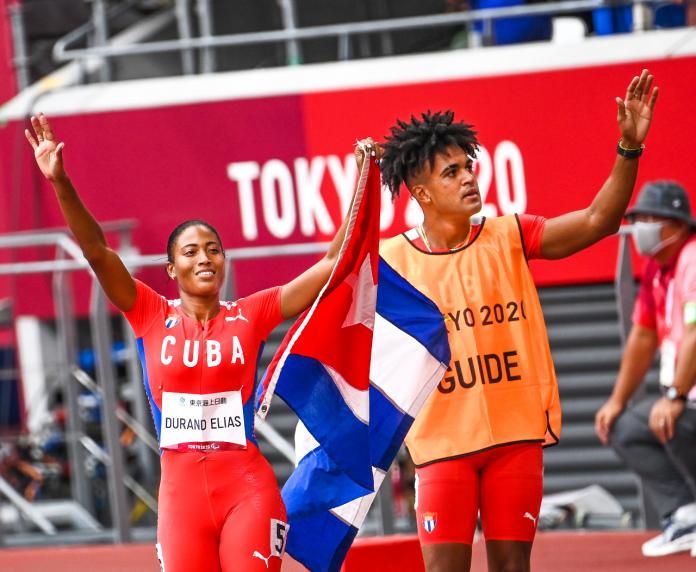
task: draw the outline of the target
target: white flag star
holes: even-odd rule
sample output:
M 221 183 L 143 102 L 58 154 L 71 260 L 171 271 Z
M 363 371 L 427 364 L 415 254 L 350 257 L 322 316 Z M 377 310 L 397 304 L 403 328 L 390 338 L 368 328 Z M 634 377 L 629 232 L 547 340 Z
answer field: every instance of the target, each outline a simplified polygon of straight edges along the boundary
M 373 279 L 370 256 L 368 252 L 361 266 L 357 277 L 352 275 L 346 279 L 346 283 L 350 285 L 354 290 L 352 303 L 342 327 L 346 327 L 359 324 L 362 324 L 372 330 L 374 329 L 374 319 L 377 295 L 377 286 L 373 283 Z

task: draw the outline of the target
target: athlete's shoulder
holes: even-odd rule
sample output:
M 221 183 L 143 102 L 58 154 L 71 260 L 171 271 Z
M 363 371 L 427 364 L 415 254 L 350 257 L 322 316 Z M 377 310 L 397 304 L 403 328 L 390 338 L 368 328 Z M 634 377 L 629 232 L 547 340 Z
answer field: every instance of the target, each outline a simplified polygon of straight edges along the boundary
M 501 216 L 493 217 L 482 217 L 478 223 L 485 227 L 494 228 L 498 228 L 512 225 L 517 226 L 518 222 L 518 215 L 514 214 L 506 214 Z
M 507 214 L 495 217 L 483 217 L 479 220 L 473 221 L 479 225 L 479 234 L 494 234 L 499 235 L 503 234 L 512 236 L 517 235 L 519 236 L 520 230 L 520 223 L 516 214 Z
M 158 318 L 169 312 L 170 302 L 145 283 L 137 279 L 135 281 L 136 291 L 136 295 L 133 307 L 123 313 L 133 328 L 137 337 L 141 337 Z
M 252 324 L 256 327 L 263 326 L 260 331 L 265 327 L 272 329 L 282 320 L 281 307 L 281 300 L 282 286 L 274 286 L 269 288 L 263 289 L 233 301 L 221 301 L 221 310 L 225 315 L 225 322 L 239 326 L 246 324 Z

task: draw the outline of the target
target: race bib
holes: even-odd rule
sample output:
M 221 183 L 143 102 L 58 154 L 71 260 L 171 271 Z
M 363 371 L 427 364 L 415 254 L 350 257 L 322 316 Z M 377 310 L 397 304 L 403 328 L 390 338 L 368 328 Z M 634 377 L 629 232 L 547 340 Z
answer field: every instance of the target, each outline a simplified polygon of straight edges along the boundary
M 271 519 L 270 542 L 271 552 L 271 556 L 275 556 L 282 558 L 286 546 L 287 534 L 289 530 L 289 525 L 281 520 Z
M 162 392 L 162 418 L 160 440 L 160 448 L 174 447 L 187 443 L 204 443 L 208 442 L 227 443 L 246 447 L 246 440 L 242 400 L 240 391 L 233 391 L 205 394 L 195 394 L 168 392 Z
M 676 366 L 676 346 L 671 340 L 665 339 L 661 345 L 660 352 L 660 362 L 659 381 L 662 386 L 669 387 L 673 384 Z

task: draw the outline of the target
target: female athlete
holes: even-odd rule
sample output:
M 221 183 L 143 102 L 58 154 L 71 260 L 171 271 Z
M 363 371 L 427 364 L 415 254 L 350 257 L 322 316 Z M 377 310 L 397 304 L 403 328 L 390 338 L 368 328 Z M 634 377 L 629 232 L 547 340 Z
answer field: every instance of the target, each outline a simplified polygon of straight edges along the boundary
M 268 333 L 280 322 L 303 311 L 312 303 L 329 277 L 344 238 L 346 223 L 340 228 L 324 258 L 286 285 L 265 290 L 233 302 L 221 302 L 219 298 L 225 271 L 225 255 L 219 235 L 211 225 L 199 220 L 186 221 L 173 230 L 167 243 L 167 274 L 177 283 L 179 299 L 167 301 L 148 286 L 133 278 L 116 252 L 109 247 L 100 226 L 81 201 L 63 166 L 63 143 L 58 142 L 45 115 L 30 118 L 34 133 L 25 132 L 41 172 L 50 182 L 67 223 L 110 301 L 126 316 L 135 333 L 144 375 L 144 380 L 162 452 L 157 537 L 157 553 L 162 571 L 179 572 L 280 571 L 287 530 L 285 510 L 272 469 L 259 451 L 253 432 L 253 391 L 258 358 Z

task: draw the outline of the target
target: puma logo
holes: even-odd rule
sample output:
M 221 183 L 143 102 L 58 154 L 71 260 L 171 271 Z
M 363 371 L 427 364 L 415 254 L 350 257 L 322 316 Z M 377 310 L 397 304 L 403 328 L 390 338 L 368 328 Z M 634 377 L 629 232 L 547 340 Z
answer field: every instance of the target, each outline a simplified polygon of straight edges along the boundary
M 525 512 L 523 516 L 525 518 L 527 518 L 534 522 L 535 526 L 536 526 L 538 518 L 539 517 L 533 517 L 529 512 Z
M 268 562 L 271 556 L 270 554 L 269 557 L 264 557 L 260 552 L 256 551 L 255 550 L 252 556 L 260 559 L 264 561 L 265 564 L 267 569 L 269 568 L 269 562 Z
M 237 307 L 237 315 L 235 316 L 229 316 L 225 317 L 225 321 L 229 322 L 238 320 L 242 320 L 248 323 L 249 321 L 246 317 L 242 315 L 242 308 L 233 303 L 233 307 Z

